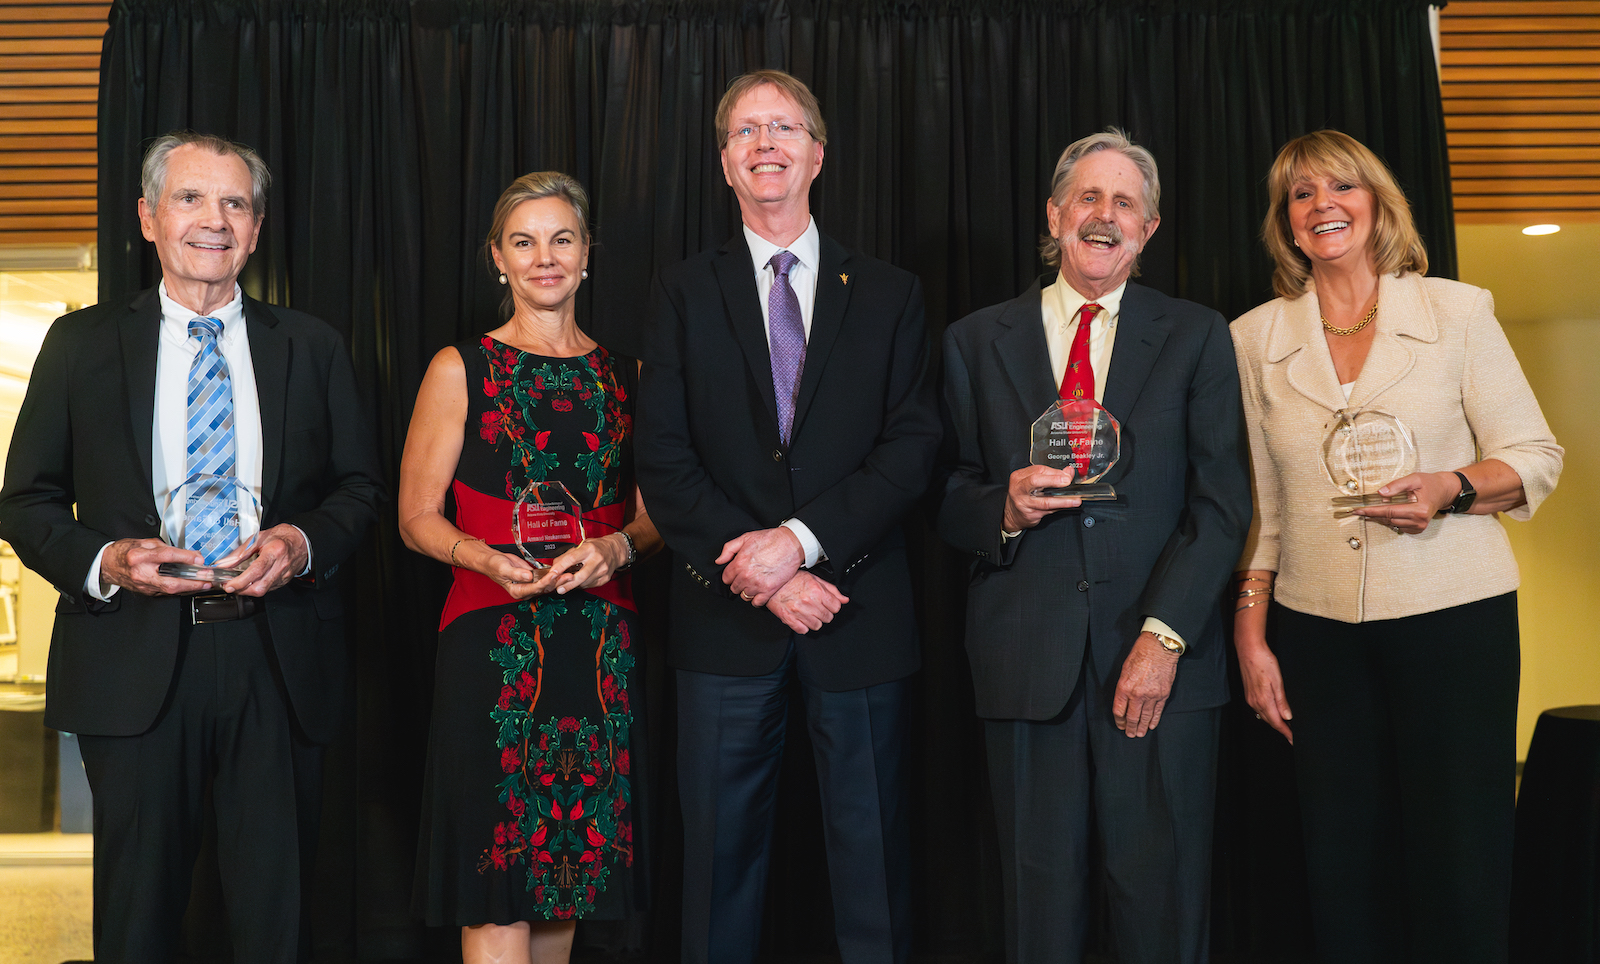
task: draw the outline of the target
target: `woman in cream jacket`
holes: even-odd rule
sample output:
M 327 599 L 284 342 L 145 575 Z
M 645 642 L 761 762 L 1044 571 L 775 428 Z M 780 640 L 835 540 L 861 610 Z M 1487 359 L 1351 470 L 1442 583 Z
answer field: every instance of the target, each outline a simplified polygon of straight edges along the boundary
M 1489 291 L 1425 275 L 1428 261 L 1404 196 L 1381 160 L 1342 132 L 1319 131 L 1285 144 L 1269 175 L 1270 207 L 1262 234 L 1277 263 L 1273 286 L 1280 297 L 1247 313 L 1232 325 L 1250 439 L 1256 513 L 1240 568 L 1235 639 L 1248 701 L 1260 718 L 1293 742 L 1318 954 L 1326 962 L 1506 962 L 1514 796 L 1515 730 L 1520 657 L 1516 609 L 1517 567 L 1496 513 L 1526 520 L 1556 485 L 1563 458 L 1493 312 Z M 1413 500 L 1338 511 L 1322 447 L 1343 412 L 1377 411 L 1397 419 L 1414 437 L 1419 471 L 1387 483 L 1379 494 Z

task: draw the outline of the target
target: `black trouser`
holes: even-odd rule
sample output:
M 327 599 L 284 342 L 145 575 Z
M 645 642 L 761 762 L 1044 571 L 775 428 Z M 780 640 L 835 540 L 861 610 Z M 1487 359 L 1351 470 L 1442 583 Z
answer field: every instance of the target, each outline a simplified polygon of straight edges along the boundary
M 1050 721 L 985 720 L 986 743 L 1001 859 L 1008 964 L 1072 964 L 1083 961 L 1088 932 L 1091 873 L 1088 854 L 1091 824 L 1097 828 L 1105 859 L 1105 878 L 1118 960 L 1124 964 L 1198 964 L 1208 959 L 1210 866 L 1220 708 L 1164 713 L 1157 727 L 1141 738 L 1130 738 L 1116 727 L 1111 709 L 1117 679 L 1099 680 L 1087 648 L 1079 683 L 1062 712 Z
M 686 835 L 683 905 L 683 961 L 687 964 L 746 964 L 756 959 L 771 851 L 775 801 L 787 719 L 788 679 L 796 672 L 793 647 L 776 671 L 759 677 L 734 677 L 678 670 L 679 724 L 679 780 Z M 836 937 L 844 964 L 890 964 L 907 960 L 911 942 L 909 835 L 901 775 L 906 723 L 906 682 L 902 679 L 861 689 L 832 692 L 801 682 L 820 786 L 827 862 L 834 900 Z
M 216 817 L 218 858 L 236 962 L 295 962 L 310 948 L 302 929 L 302 882 L 315 846 L 322 750 L 298 735 L 271 649 L 265 616 L 183 628 L 172 689 L 154 727 L 135 737 L 79 736 L 94 803 L 94 940 L 96 964 L 152 964 L 169 961 L 177 950 L 204 819 L 202 800 L 209 781 Z
M 1520 660 L 1515 592 L 1414 617 L 1350 624 L 1301 614 L 1274 603 L 1269 610 L 1268 641 L 1279 660 L 1289 702 L 1317 951 L 1326 964 L 1394 962 L 1506 963 L 1515 782 L 1515 736 Z

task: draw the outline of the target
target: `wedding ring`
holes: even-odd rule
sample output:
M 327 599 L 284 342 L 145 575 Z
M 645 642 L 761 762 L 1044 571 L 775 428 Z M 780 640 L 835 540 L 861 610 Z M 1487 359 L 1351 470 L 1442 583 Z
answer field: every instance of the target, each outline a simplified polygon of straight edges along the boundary
M 750 601 L 754 598 L 743 592 L 742 591 L 740 594 L 741 599 L 745 601 Z
M 1257 713 L 1254 717 L 1258 720 L 1262 720 L 1263 719 L 1261 715 L 1261 714 Z
M 1397 525 L 1391 526 L 1391 527 L 1396 534 L 1401 533 L 1401 529 Z

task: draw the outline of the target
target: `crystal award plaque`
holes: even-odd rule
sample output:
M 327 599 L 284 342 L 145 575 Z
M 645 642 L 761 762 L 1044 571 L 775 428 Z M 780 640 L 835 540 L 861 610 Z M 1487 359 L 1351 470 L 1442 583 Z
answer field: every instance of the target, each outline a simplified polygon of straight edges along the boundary
M 204 561 L 201 565 L 171 562 L 162 563 L 157 567 L 160 575 L 220 584 L 241 575 L 247 566 L 235 568 L 216 567 L 215 563 L 236 550 L 242 543 L 239 537 L 248 531 L 253 539 L 260 527 L 260 504 L 251 489 L 235 476 L 222 476 L 196 473 L 171 491 L 164 516 L 172 530 L 169 534 L 172 545 L 187 546 L 191 537 L 212 529 L 230 514 L 238 519 L 233 540 L 203 549 Z M 173 522 L 176 509 L 181 502 L 183 509 L 181 521 Z
M 518 496 L 513 507 L 513 534 L 520 553 L 536 568 L 547 568 L 551 560 L 585 540 L 581 507 L 562 483 L 554 481 L 530 483 Z
M 1066 486 L 1041 489 L 1036 494 L 1053 497 L 1064 496 L 1090 501 L 1111 500 L 1117 498 L 1114 487 L 1098 482 L 1116 463 L 1120 456 L 1120 423 L 1105 409 L 1091 398 L 1057 399 L 1032 426 L 1031 463 L 1064 470 L 1070 468 L 1075 472 L 1074 482 Z
M 1346 509 L 1362 506 L 1409 503 L 1416 500 L 1416 492 L 1406 492 L 1387 497 L 1379 494 L 1378 489 L 1392 481 L 1417 471 L 1418 459 L 1414 438 L 1408 428 L 1394 416 L 1375 410 L 1341 411 L 1336 412 L 1323 446 L 1324 463 L 1330 482 L 1343 493 L 1330 500 L 1335 507 Z

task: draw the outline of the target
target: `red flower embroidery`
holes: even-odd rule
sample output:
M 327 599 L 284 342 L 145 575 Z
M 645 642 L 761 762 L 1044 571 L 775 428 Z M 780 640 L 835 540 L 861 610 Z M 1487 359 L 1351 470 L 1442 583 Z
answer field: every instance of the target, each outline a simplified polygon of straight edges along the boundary
M 519 796 L 513 795 L 508 798 L 507 806 L 510 812 L 520 819 L 525 813 L 526 809 L 525 803 Z
M 534 693 L 535 687 L 535 680 L 532 675 L 525 671 L 519 677 L 517 685 L 517 693 L 520 698 L 525 701 L 531 699 Z
M 516 747 L 512 746 L 508 746 L 502 750 L 501 764 L 503 772 L 508 773 L 516 772 L 521 762 L 520 756 Z
M 481 417 L 480 437 L 489 442 L 494 442 L 501 429 L 501 425 L 504 413 L 497 410 L 484 412 Z
M 510 686 L 506 685 L 502 687 L 498 705 L 501 710 L 509 710 L 512 697 L 514 692 Z
M 598 451 L 599 443 L 599 439 L 594 433 L 588 432 L 582 432 L 585 441 L 592 452 Z
M 495 869 L 504 870 L 508 869 L 508 863 L 505 850 L 503 846 L 495 846 L 490 853 L 490 858 Z
M 573 411 L 573 404 L 571 400 L 563 397 L 564 398 L 556 398 L 551 401 L 551 406 L 555 411 L 564 413 Z
M 515 616 L 511 614 L 507 614 L 502 617 L 496 632 L 497 640 L 503 645 L 512 645 L 512 640 L 511 631 L 515 628 L 516 622 Z
M 484 378 L 484 392 L 487 396 L 494 397 L 498 395 L 499 389 L 499 384 L 490 378 Z
M 552 819 L 559 821 L 563 819 L 562 810 L 559 801 L 552 800 L 551 805 L 551 813 Z
M 516 837 L 514 825 L 502 822 L 496 824 L 494 832 L 494 837 L 497 844 L 505 844 L 513 841 Z
M 627 776 L 630 772 L 630 757 L 628 749 L 623 749 L 616 754 L 613 765 L 616 772 L 620 775 Z
M 548 836 L 548 827 L 541 824 L 539 828 L 529 837 L 529 843 L 535 847 L 542 847 Z
M 557 728 L 559 732 L 576 732 L 580 729 L 578 722 L 574 717 L 568 716 L 560 719 Z
M 535 433 L 535 445 L 538 450 L 544 451 L 551 433 L 549 429 Z
M 597 779 L 593 774 L 587 773 L 583 773 L 580 778 L 585 787 L 592 787 L 596 785 Z

